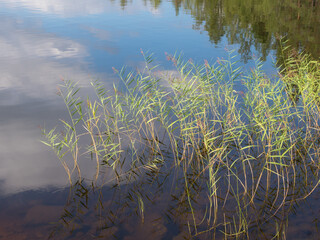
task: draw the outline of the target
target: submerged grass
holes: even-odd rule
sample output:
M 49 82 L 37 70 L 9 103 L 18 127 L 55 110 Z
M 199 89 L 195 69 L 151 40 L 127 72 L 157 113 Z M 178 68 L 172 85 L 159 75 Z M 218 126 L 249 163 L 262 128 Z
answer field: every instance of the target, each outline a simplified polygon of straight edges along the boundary
M 302 54 L 287 59 L 279 72 L 279 76 L 270 78 L 262 70 L 262 63 L 256 60 L 256 68 L 248 72 L 236 67 L 232 51 L 228 60 L 219 60 L 213 64 L 206 63 L 198 65 L 179 56 L 167 56 L 176 67 L 176 74 L 158 74 L 154 65 L 152 56 L 142 52 L 146 63 L 142 70 L 135 72 L 127 72 L 125 68 L 117 72 L 121 80 L 120 87 L 114 86 L 112 90 L 106 89 L 102 83 L 96 82 L 91 83 L 98 98 L 94 100 L 77 98 L 79 89 L 75 83 L 66 80 L 60 94 L 64 100 L 70 115 L 70 121 L 61 121 L 65 131 L 60 133 L 54 129 L 50 131 L 42 130 L 47 139 L 45 143 L 53 148 L 65 169 L 71 185 L 74 181 L 81 182 L 81 172 L 78 160 L 85 155 L 96 161 L 96 173 L 92 180 L 92 187 L 96 188 L 112 183 L 117 189 L 127 185 L 126 195 L 121 201 L 126 202 L 125 207 L 133 208 L 130 202 L 136 203 L 136 211 L 143 223 L 147 209 L 146 201 L 155 202 L 160 190 L 170 192 L 170 198 L 165 215 L 179 222 L 181 231 L 186 231 L 186 238 L 212 239 L 216 238 L 233 239 L 285 239 L 287 224 L 280 219 L 286 220 L 287 213 L 298 201 L 309 196 L 319 186 L 320 152 L 320 138 L 319 89 L 320 75 L 319 62 L 310 60 L 307 56 Z M 103 172 L 113 172 L 113 179 L 104 179 Z M 90 141 L 86 145 L 80 144 L 82 138 Z M 278 221 L 269 221 L 274 218 Z

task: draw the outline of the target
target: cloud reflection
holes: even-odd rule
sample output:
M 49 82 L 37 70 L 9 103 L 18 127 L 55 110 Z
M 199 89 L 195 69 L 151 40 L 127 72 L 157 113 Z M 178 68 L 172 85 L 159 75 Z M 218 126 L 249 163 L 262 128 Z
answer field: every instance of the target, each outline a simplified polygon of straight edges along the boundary
M 96 14 L 104 12 L 107 8 L 109 4 L 106 5 L 106 1 L 100 0 L 93 0 L 89 1 L 83 0 L 74 1 L 52 0 L 0 0 L 5 4 L 11 7 L 24 7 L 29 8 L 35 11 L 40 11 L 46 13 L 55 14 L 65 16 L 83 15 L 92 14 Z
M 5 14 L 0 15 L 1 26 L 0 31 L 0 69 L 1 73 L 0 78 L 0 152 L 1 156 L 0 167 L 0 184 L 1 194 L 9 194 L 28 189 L 40 188 L 50 186 L 60 187 L 67 185 L 67 179 L 63 168 L 54 154 L 40 142 L 41 136 L 40 125 L 49 129 L 58 124 L 58 119 L 66 118 L 66 112 L 63 102 L 56 94 L 56 88 L 62 78 L 79 82 L 81 86 L 87 87 L 92 79 L 107 79 L 110 84 L 115 80 L 105 73 L 97 73 L 90 70 L 90 66 L 85 59 L 90 54 L 88 48 L 84 44 L 72 39 L 56 35 L 45 30 L 44 21 L 32 12 L 32 17 L 20 15 L 16 17 Z M 103 0 L 83 1 L 43 0 L 39 1 L 31 0 L 0 0 L 0 6 L 13 7 L 22 7 L 48 14 L 56 14 L 66 17 L 99 13 L 108 11 L 117 4 L 112 4 Z M 93 46 L 98 49 L 102 49 L 113 54 L 117 53 L 118 48 L 113 45 L 115 34 L 100 28 L 91 27 L 85 30 L 97 39 L 101 40 Z M 95 165 L 90 161 L 86 161 L 80 166 L 87 169 L 87 176 L 93 176 Z M 121 34 L 128 34 L 132 37 L 137 37 L 138 32 L 120 32 L 118 36 L 124 36 Z M 130 11 L 142 8 L 147 9 L 141 1 L 139 5 L 135 5 Z
M 83 0 L 72 1 L 54 0 L 0 0 L 0 3 L 4 4 L 9 7 L 15 7 L 13 8 L 21 7 L 30 9 L 34 11 L 42 12 L 48 14 L 53 14 L 58 15 L 62 17 L 69 17 L 89 15 L 105 13 L 114 13 L 115 11 L 126 10 L 126 13 L 131 13 L 136 12 L 141 10 L 150 12 L 154 15 L 160 15 L 161 11 L 153 6 L 147 2 L 138 1 L 127 3 L 129 2 L 121 3 L 116 1 L 104 0 L 89 0 L 91 1 Z M 127 4 L 131 4 L 130 9 L 124 8 Z
M 89 73 L 82 58 L 87 55 L 86 50 L 84 46 L 72 40 L 58 37 L 52 34 L 42 32 L 31 27 L 26 29 L 16 25 L 14 20 L 2 17 L 0 20 L 3 23 L 0 30 L 0 47 L 1 51 L 0 62 L 1 79 L 0 84 L 0 89 L 15 89 L 24 95 L 39 98 L 54 96 L 54 90 L 61 77 L 73 79 L 82 82 L 88 82 L 88 77 Z M 17 99 L 20 95 L 12 94 L 7 96 L 12 98 L 13 104 L 17 101 L 22 101 Z M 8 100 L 1 104 L 8 104 Z
M 0 31 L 0 69 L 1 73 L 0 78 L 0 151 L 1 155 L 0 166 L 0 186 L 2 195 L 18 192 L 23 190 L 53 186 L 57 187 L 66 186 L 67 178 L 63 168 L 54 154 L 50 152 L 50 149 L 41 143 L 41 133 L 39 125 L 51 128 L 58 124 L 58 119 L 67 117 L 63 102 L 56 94 L 56 87 L 60 82 L 60 77 L 77 81 L 83 86 L 88 85 L 91 79 L 105 78 L 89 71 L 83 58 L 87 53 L 85 47 L 76 41 L 59 37 L 45 32 L 36 26 L 22 27 L 11 18 L 0 17 L 2 24 Z M 94 172 L 94 169 L 90 169 L 91 162 L 87 161 L 83 166 Z

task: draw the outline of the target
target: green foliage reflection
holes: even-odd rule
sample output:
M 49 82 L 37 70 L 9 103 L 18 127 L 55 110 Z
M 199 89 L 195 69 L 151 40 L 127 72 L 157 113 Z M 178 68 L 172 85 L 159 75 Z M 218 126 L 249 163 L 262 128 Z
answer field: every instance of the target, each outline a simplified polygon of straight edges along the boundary
M 254 45 L 263 61 L 265 60 L 271 50 L 279 50 L 279 45 L 276 43 L 278 38 L 286 38 L 290 40 L 293 47 L 299 51 L 303 50 L 311 54 L 312 58 L 320 58 L 320 2 L 317 0 L 285 0 L 281 1 L 275 0 L 183 0 L 174 0 L 173 4 L 177 14 L 182 11 L 187 12 L 195 18 L 194 29 L 203 30 L 207 32 L 211 42 L 217 45 L 225 34 L 230 44 L 240 44 L 239 54 L 245 62 L 252 57 L 251 49 Z M 149 0 L 156 7 L 160 5 L 159 0 Z

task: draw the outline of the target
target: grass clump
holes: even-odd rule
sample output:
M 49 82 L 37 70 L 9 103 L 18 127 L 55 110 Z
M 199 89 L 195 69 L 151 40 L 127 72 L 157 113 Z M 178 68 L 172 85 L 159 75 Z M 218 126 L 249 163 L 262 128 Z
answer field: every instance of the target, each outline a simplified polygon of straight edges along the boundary
M 153 57 L 143 53 L 146 64 L 142 70 L 135 72 L 117 71 L 122 83 L 107 90 L 102 83 L 96 82 L 91 83 L 98 98 L 83 100 L 77 96 L 79 89 L 73 82 L 66 81 L 60 93 L 64 100 L 70 115 L 70 121 L 61 121 L 64 128 L 62 135 L 55 130 L 43 131 L 47 139 L 45 143 L 53 148 L 65 169 L 71 184 L 82 181 L 79 159 L 88 156 L 96 162 L 96 172 L 92 179 L 92 188 L 98 188 L 110 184 L 121 194 L 125 191 L 125 196 L 118 201 L 128 208 L 134 209 L 143 222 L 151 203 L 167 201 L 162 214 L 178 223 L 180 230 L 190 238 L 256 239 L 282 239 L 286 232 L 286 212 L 290 211 L 298 200 L 305 199 L 318 187 L 320 163 L 319 88 L 320 75 L 319 62 L 311 60 L 302 54 L 299 60 L 288 59 L 277 77 L 270 78 L 263 72 L 261 62 L 256 61 L 256 68 L 248 72 L 236 67 L 233 52 L 227 60 L 219 60 L 213 64 L 206 63 L 198 65 L 190 61 L 185 61 L 179 56 L 167 56 L 177 68 L 173 74 L 159 73 L 153 63 Z M 103 176 L 106 172 L 113 175 L 107 179 Z

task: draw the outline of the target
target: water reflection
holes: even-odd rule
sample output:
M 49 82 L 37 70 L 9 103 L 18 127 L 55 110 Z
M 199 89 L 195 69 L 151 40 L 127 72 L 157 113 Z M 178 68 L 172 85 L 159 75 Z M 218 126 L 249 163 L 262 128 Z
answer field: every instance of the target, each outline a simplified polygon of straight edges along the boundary
M 1 0 L 0 2 L 6 6 L 13 8 L 21 7 L 30 9 L 33 11 L 38 11 L 47 14 L 53 14 L 66 18 L 81 16 L 92 15 L 104 13 L 114 13 L 115 11 L 124 10 L 128 13 L 134 13 L 143 9 L 152 12 L 157 13 L 156 9 L 160 4 L 153 4 L 149 5 L 147 1 L 134 1 L 135 5 L 132 1 L 123 0 L 119 1 L 112 1 L 94 0 L 90 2 L 90 3 L 84 0 L 77 1 L 76 3 L 72 1 L 64 1 L 60 0 L 56 1 L 52 0 L 47 0 L 43 1 L 37 0 Z M 125 8 L 129 3 L 131 8 Z
M 124 78 L 124 90 L 117 89 L 114 98 L 107 95 L 107 90 L 100 84 L 95 85 L 100 104 L 87 102 L 87 109 L 73 107 L 82 105 L 78 98 L 75 103 L 67 96 L 73 96 L 77 90 L 71 83 L 65 82 L 70 94 L 64 94 L 67 102 L 73 102 L 68 107 L 74 109 L 74 119 L 80 119 L 86 127 L 86 131 L 78 131 L 75 121 L 71 122 L 72 129 L 58 138 L 50 132 L 47 136 L 48 142 L 63 161 L 62 153 L 76 151 L 75 157 L 90 154 L 99 170 L 94 181 L 88 183 L 82 180 L 79 172 L 77 184 L 71 184 L 71 197 L 58 224 L 57 231 L 52 234 L 86 232 L 87 220 L 91 218 L 90 207 L 97 211 L 100 227 L 93 234 L 97 237 L 113 234 L 115 238 L 128 239 L 156 238 L 219 239 L 247 238 L 260 239 L 285 238 L 287 234 L 287 220 L 301 202 L 312 194 L 318 194 L 319 176 L 319 156 L 318 147 L 319 111 L 312 98 L 308 98 L 308 105 L 301 105 L 304 110 L 300 114 L 283 93 L 285 88 L 282 84 L 276 85 L 259 71 L 253 71 L 254 78 L 247 82 L 240 77 L 247 89 L 242 98 L 237 98 L 232 90 L 238 75 L 229 62 L 220 60 L 216 69 L 206 63 L 204 67 L 197 67 L 191 61 L 185 62 L 173 56 L 168 56 L 182 75 L 172 79 L 162 79 L 154 78 L 149 66 L 152 60 L 146 55 L 147 66 L 136 75 L 120 73 Z M 104 169 L 114 171 L 115 180 L 110 188 L 100 188 L 101 184 L 108 186 L 111 182 L 97 181 L 98 175 Z M 87 135 L 92 137 L 85 153 L 77 150 L 81 138 Z M 170 87 L 162 88 L 159 84 L 167 80 Z M 227 101 L 238 108 L 225 107 Z M 231 79 L 225 77 L 229 72 L 233 72 Z M 307 230 L 307 236 L 316 234 Z M 316 119 L 308 122 L 311 116 Z M 309 114 L 304 115 L 307 107 Z M 108 204 L 103 204 L 107 197 Z M 263 95 L 268 94 L 267 101 Z
M 160 185 L 154 184 L 146 179 L 140 180 L 136 183 L 119 188 L 94 189 L 90 186 L 78 182 L 72 186 L 70 198 L 61 213 L 59 220 L 51 230 L 50 235 L 53 239 L 63 239 L 67 238 L 74 239 L 93 237 L 111 239 L 173 239 L 177 240 L 184 239 L 224 239 L 227 235 L 227 239 L 233 239 L 234 225 L 244 229 L 247 224 L 251 231 L 244 233 L 238 232 L 239 239 L 270 239 L 276 235 L 281 239 L 287 236 L 296 239 L 317 239 L 318 225 L 312 223 L 317 220 L 314 210 L 318 209 L 318 197 L 307 203 L 298 199 L 300 194 L 306 194 L 305 190 L 290 196 L 285 205 L 281 206 L 281 201 L 275 204 L 279 190 L 271 188 L 268 192 L 258 192 L 257 201 L 244 206 L 242 214 L 246 219 L 247 223 L 241 223 L 241 219 L 238 219 L 239 209 L 236 203 L 236 196 L 231 196 L 227 202 L 223 199 L 224 193 L 227 188 L 219 190 L 219 204 L 222 208 L 221 212 L 214 219 L 208 220 L 211 205 L 205 189 L 204 179 L 199 179 L 198 172 L 194 176 L 190 176 L 190 182 L 194 184 L 192 189 L 181 188 L 184 184 L 184 178 L 168 178 Z M 144 212 L 140 211 L 138 194 L 142 199 L 144 206 Z M 187 191 L 193 191 L 190 200 Z M 192 203 L 192 211 L 189 210 Z M 194 181 L 196 176 L 199 180 Z M 318 190 L 315 195 L 319 196 Z M 156 177 L 152 180 L 157 181 Z
M 176 9 L 185 9 L 196 19 L 195 28 L 207 31 L 211 41 L 217 44 L 225 34 L 230 44 L 240 44 L 239 52 L 244 60 L 249 59 L 252 55 L 252 45 L 257 49 L 262 59 L 266 59 L 271 50 L 275 50 L 279 51 L 279 47 L 274 39 L 280 36 L 285 36 L 291 41 L 291 45 L 299 50 L 304 50 L 310 53 L 316 58 L 320 58 L 320 45 L 319 41 L 320 37 L 320 30 L 319 26 L 320 20 L 320 1 L 269 1 L 269 0 L 257 2 L 253 1 L 232 0 L 222 1 L 190 0 L 192 1 L 174 1 Z
M 287 36 L 294 47 L 311 52 L 315 57 L 319 57 L 319 1 L 300 1 L 296 3 L 285 1 L 263 1 L 258 4 L 248 1 L 127 1 L 81 0 L 76 2 L 48 0 L 44 1 L 11 0 L 0 0 L 0 50 L 0 113 L 0 149 L 1 157 L 0 182 L 1 194 L 7 196 L 1 200 L 0 239 L 43 239 L 50 234 L 58 239 L 102 236 L 106 238 L 135 239 L 176 239 L 191 238 L 190 234 L 205 239 L 214 237 L 213 231 L 205 232 L 209 224 L 215 224 L 218 220 L 229 222 L 223 227 L 215 225 L 219 233 L 232 225 L 235 208 L 234 198 L 226 204 L 223 214 L 207 221 L 209 200 L 204 191 L 206 176 L 199 177 L 199 172 L 190 172 L 186 179 L 167 168 L 160 172 L 149 172 L 150 178 L 143 178 L 124 186 L 119 184 L 107 189 L 94 188 L 78 182 L 70 191 L 52 194 L 26 191 L 22 194 L 13 194 L 30 189 L 63 188 L 67 182 L 67 176 L 57 160 L 39 140 L 40 134 L 39 125 L 50 128 L 56 125 L 58 119 L 66 119 L 67 114 L 60 98 L 56 96 L 56 87 L 61 78 L 79 81 L 81 86 L 87 86 L 91 79 L 103 79 L 110 90 L 115 77 L 110 73 L 112 65 L 118 68 L 126 64 L 140 68 L 141 58 L 137 56 L 140 48 L 147 48 L 161 56 L 166 51 L 184 50 L 186 56 L 203 60 L 225 55 L 223 48 L 228 43 L 239 45 L 239 53 L 244 61 L 248 61 L 255 52 L 265 60 L 272 50 L 279 50 L 276 40 L 276 36 Z M 274 229 L 273 213 L 279 226 L 285 229 L 286 213 L 296 209 L 294 191 L 289 203 L 275 213 L 274 204 L 278 204 L 276 194 L 285 189 L 275 187 L 266 192 L 261 190 L 255 203 L 246 208 L 252 236 L 273 236 L 265 229 Z M 88 177 L 95 174 L 95 166 L 88 158 L 81 163 L 83 172 L 87 171 Z M 312 229 L 302 233 L 302 237 L 314 236 L 317 229 Z M 308 190 L 305 185 L 295 192 L 300 196 Z M 225 203 L 222 197 L 215 202 L 221 207 Z M 255 216 L 258 212 L 265 222 L 259 222 Z M 192 188 L 184 188 L 184 178 Z M 190 213 L 190 201 L 196 209 Z M 57 222 L 54 229 L 49 222 Z M 300 182 L 306 181 L 302 173 Z M 269 198 L 261 200 L 267 194 Z M 293 100 L 298 95 L 293 93 Z M 310 215 L 318 214 L 310 211 Z M 300 219 L 306 219 L 304 214 Z M 199 31 L 206 34 L 199 35 Z
M 1 61 L 0 68 L 1 73 L 0 90 L 0 123 L 1 135 L 0 139 L 1 163 L 1 194 L 7 194 L 25 189 L 43 187 L 52 185 L 65 186 L 65 174 L 55 160 L 41 144 L 39 136 L 40 131 L 39 126 L 44 124 L 52 126 L 57 123 L 51 120 L 64 116 L 65 112 L 59 105 L 60 101 L 56 94 L 56 87 L 62 76 L 79 81 L 84 86 L 88 84 L 89 72 L 83 59 L 86 54 L 86 48 L 80 43 L 48 33 L 42 29 L 38 22 L 26 23 L 7 16 L 0 16 L 2 24 L 0 31 Z
M 1 183 L 2 195 L 27 189 L 50 186 L 64 186 L 66 182 L 65 174 L 58 161 L 49 154 L 47 148 L 40 143 L 40 134 L 39 125 L 49 127 L 56 125 L 58 120 L 67 114 L 63 108 L 61 99 L 56 95 L 56 86 L 61 83 L 61 78 L 77 81 L 83 86 L 87 86 L 92 79 L 105 79 L 107 85 L 112 86 L 115 78 L 111 71 L 112 66 L 119 68 L 124 64 L 128 64 L 139 67 L 141 57 L 137 56 L 140 48 L 146 44 L 154 44 L 152 39 L 158 39 L 152 34 L 143 40 L 148 31 L 140 25 L 123 15 L 118 3 L 99 1 L 94 4 L 83 1 L 76 4 L 68 2 L 46 1 L 0 1 L 1 6 L 0 17 L 2 24 L 0 30 L 0 40 L 1 52 L 0 61 L 1 79 L 0 83 L 1 137 Z M 152 7 L 145 7 L 145 2 L 140 2 L 125 13 L 134 15 L 135 11 L 153 14 L 145 15 L 138 19 L 140 23 L 147 18 L 154 20 Z M 91 21 L 83 20 L 76 18 L 70 22 L 63 19 L 82 15 L 86 17 L 90 14 L 109 12 L 113 13 Z M 170 50 L 169 44 L 159 51 Z M 114 27 L 114 20 L 120 24 Z M 165 26 L 160 31 L 168 31 Z M 175 31 L 176 27 L 170 31 Z
M 172 2 L 172 6 L 178 16 L 182 12 L 186 12 L 194 18 L 193 28 L 207 33 L 211 42 L 218 45 L 226 35 L 229 44 L 239 44 L 239 53 L 244 61 L 251 59 L 253 53 L 253 47 L 257 50 L 260 56 L 265 60 L 272 50 L 279 50 L 277 43 L 276 38 L 280 36 L 284 36 L 290 39 L 292 45 L 300 50 L 305 50 L 317 58 L 320 56 L 319 43 L 319 17 L 320 5 L 318 1 L 297 1 L 294 3 L 291 1 L 263 1 L 258 4 L 251 1 L 205 1 L 201 0 L 185 1 L 176 0 Z M 165 1 L 157 0 L 143 1 L 123 1 L 117 2 L 96 0 L 90 4 L 85 1 L 81 1 L 76 4 L 72 2 L 54 1 L 1 1 L 5 6 L 14 7 L 25 7 L 33 10 L 56 15 L 68 18 L 82 15 L 109 14 L 120 10 L 124 10 L 126 14 L 136 14 L 139 12 L 147 11 L 157 14 L 162 11 L 161 6 Z
M 195 191 L 194 204 L 195 208 L 193 214 L 187 210 L 189 200 L 171 195 L 175 193 L 180 194 L 179 190 L 159 191 L 159 186 L 147 191 L 139 192 L 143 195 L 147 194 L 150 199 L 144 198 L 145 204 L 144 222 L 137 211 L 137 202 L 129 200 L 130 190 L 134 190 L 134 185 L 122 189 L 122 195 L 117 189 L 96 189 L 77 183 L 72 189 L 53 193 L 42 191 L 27 191 L 23 193 L 13 195 L 6 199 L 0 199 L 1 207 L 0 222 L 2 223 L 0 229 L 0 239 L 46 239 L 50 237 L 54 239 L 92 239 L 96 238 L 109 239 L 172 239 L 177 240 L 192 239 L 189 232 L 190 227 L 195 221 L 198 225 L 199 234 L 195 239 L 212 239 L 212 234 L 199 231 L 208 227 L 207 222 L 203 220 L 207 213 L 208 196 Z M 319 190 L 309 202 L 301 201 L 293 203 L 290 211 L 284 209 L 267 221 L 270 216 L 267 205 L 259 204 L 254 207 L 254 213 L 264 209 L 265 214 L 259 223 L 254 221 L 254 214 L 249 219 L 253 230 L 250 234 L 250 238 L 257 239 L 270 239 L 274 233 L 270 230 L 277 226 L 283 229 L 289 239 L 317 239 L 319 228 L 318 217 L 319 205 Z M 221 217 L 227 219 L 230 223 L 236 219 L 232 218 L 237 208 L 231 204 Z M 221 239 L 221 232 L 226 231 L 225 227 L 220 226 L 214 239 Z M 170 179 L 164 188 L 170 189 Z M 269 196 L 271 201 L 274 196 L 271 192 Z M 230 235 L 229 239 L 233 239 Z
M 197 0 L 193 1 L 182 1 L 177 4 L 177 8 L 185 8 L 195 17 L 196 21 L 195 26 L 208 32 L 211 41 L 215 43 L 221 41 L 222 36 L 226 35 L 230 44 L 240 44 L 239 52 L 245 61 L 252 56 L 252 45 L 256 48 L 263 59 L 266 59 L 271 50 L 279 50 L 275 40 L 279 36 L 286 36 L 294 47 L 305 50 L 317 58 L 320 56 L 319 41 L 320 3 L 317 1 L 264 1 L 257 3 L 253 1 L 208 1 Z
M 88 73 L 84 70 L 84 63 L 82 60 L 86 53 L 86 48 L 77 42 L 69 39 L 59 37 L 52 34 L 46 33 L 44 29 L 40 27 L 36 23 L 32 24 L 23 22 L 17 23 L 15 19 L 8 17 L 0 16 L 2 24 L 0 30 L 1 62 L 0 69 L 2 73 L 1 77 L 0 88 L 12 90 L 16 89 L 33 98 L 42 98 L 52 96 L 58 79 L 62 76 L 69 77 L 83 81 Z M 67 60 L 68 65 L 62 63 Z M 10 99 L 11 104 L 14 99 Z M 3 105 L 2 101 L 0 104 Z

